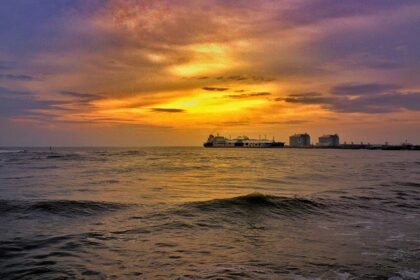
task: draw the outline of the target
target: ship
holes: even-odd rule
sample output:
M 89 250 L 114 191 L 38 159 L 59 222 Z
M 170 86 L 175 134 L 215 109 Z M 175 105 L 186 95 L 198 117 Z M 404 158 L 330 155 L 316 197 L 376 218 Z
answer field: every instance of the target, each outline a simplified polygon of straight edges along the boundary
M 284 142 L 276 142 L 273 137 L 273 140 L 263 139 L 251 139 L 246 136 L 240 136 L 233 139 L 229 139 L 223 136 L 218 136 L 220 135 L 215 136 L 211 134 L 203 145 L 204 147 L 209 148 L 267 148 L 284 148 Z

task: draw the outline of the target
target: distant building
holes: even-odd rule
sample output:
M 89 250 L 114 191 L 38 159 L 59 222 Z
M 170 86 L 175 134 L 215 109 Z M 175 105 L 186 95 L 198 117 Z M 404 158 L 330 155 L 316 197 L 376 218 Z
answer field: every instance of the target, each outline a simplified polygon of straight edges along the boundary
M 336 134 L 332 134 L 334 135 L 324 135 L 320 137 L 319 136 L 319 141 L 317 145 L 323 147 L 334 147 L 339 145 L 339 136 Z
M 311 143 L 310 140 L 310 135 L 306 133 L 302 134 L 295 134 L 289 137 L 289 145 L 292 147 L 309 147 Z

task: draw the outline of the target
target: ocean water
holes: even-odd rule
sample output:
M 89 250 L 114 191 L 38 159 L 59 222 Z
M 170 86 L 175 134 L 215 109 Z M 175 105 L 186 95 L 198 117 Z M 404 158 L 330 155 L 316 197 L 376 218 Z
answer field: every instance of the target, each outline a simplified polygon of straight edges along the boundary
M 197 148 L 150 148 L 128 149 L 104 148 L 10 149 L 0 149 L 0 279 L 393 279 L 420 279 L 420 151 L 391 151 L 284 149 L 209 149 Z

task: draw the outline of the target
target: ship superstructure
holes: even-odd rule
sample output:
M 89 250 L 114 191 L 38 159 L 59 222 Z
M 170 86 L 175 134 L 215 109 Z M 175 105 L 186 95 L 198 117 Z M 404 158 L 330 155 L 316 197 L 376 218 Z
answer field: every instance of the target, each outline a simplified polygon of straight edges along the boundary
M 238 148 L 280 148 L 284 147 L 284 142 L 277 142 L 273 140 L 263 139 L 251 139 L 246 136 L 240 136 L 236 138 L 232 139 L 227 138 L 223 136 L 219 136 L 209 135 L 208 140 L 202 145 L 205 147 L 215 147 Z

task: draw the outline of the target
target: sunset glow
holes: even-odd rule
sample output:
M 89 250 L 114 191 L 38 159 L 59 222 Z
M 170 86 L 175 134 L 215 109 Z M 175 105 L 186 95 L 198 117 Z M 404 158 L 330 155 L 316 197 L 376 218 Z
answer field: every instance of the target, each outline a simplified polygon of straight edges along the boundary
M 420 6 L 415 2 L 379 4 L 362 2 L 348 3 L 321 1 L 243 1 L 239 2 L 207 1 L 118 1 L 75 1 L 65 4 L 52 1 L 41 4 L 29 1 L 24 5 L 3 2 L 1 31 L 4 37 L 0 52 L 0 67 L 1 129 L 9 132 L 0 137 L 2 145 L 12 144 L 17 138 L 24 145 L 28 131 L 37 135 L 47 135 L 51 144 L 61 144 L 62 139 L 71 134 L 75 145 L 87 137 L 91 145 L 153 145 L 158 144 L 199 145 L 205 136 L 212 131 L 256 135 L 263 133 L 286 139 L 291 133 L 307 131 L 315 135 L 339 131 L 347 141 L 400 142 L 407 138 L 413 142 L 420 142 L 420 85 L 417 75 L 420 65 L 418 34 Z M 31 14 L 31 19 L 17 25 L 10 13 Z M 156 135 L 156 143 L 139 141 L 144 134 Z M 116 141 L 114 135 L 121 130 L 131 134 Z M 162 134 L 167 139 L 179 139 L 186 134 L 188 141 L 161 141 Z M 99 133 L 108 137 L 97 137 Z
M 420 14 L 420 0 L 0 0 L 0 226 L 0 279 L 283 279 L 287 280 L 308 279 L 365 279 L 420 280 Z

